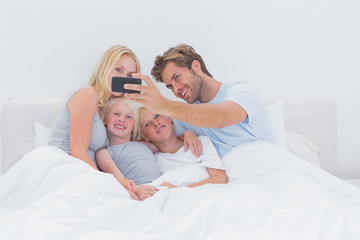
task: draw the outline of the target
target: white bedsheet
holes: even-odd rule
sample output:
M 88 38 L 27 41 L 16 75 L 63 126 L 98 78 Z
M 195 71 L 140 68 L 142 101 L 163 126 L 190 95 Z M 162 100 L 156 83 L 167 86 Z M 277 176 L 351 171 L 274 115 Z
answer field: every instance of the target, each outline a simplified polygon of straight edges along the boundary
M 112 175 L 96 171 L 86 164 L 53 147 L 40 147 L 27 154 L 12 168 L 0 178 L 0 239 L 155 239 L 274 239 L 278 240 L 285 239 L 327 239 L 360 239 L 360 191 L 355 187 L 317 168 L 270 144 L 256 143 L 236 148 L 224 158 L 224 165 L 228 170 L 230 182 L 225 185 L 206 185 L 192 189 L 184 187 L 170 190 L 163 187 L 153 197 L 141 202 L 130 199 L 127 193 Z M 178 184 L 197 179 L 204 171 L 194 165 L 168 173 L 154 183 L 166 180 Z

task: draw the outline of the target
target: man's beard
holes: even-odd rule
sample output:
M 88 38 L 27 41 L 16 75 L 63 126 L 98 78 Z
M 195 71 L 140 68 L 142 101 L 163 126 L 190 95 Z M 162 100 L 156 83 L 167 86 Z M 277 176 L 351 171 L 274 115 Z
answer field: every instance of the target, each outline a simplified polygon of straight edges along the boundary
M 203 82 L 201 77 L 195 73 L 193 72 L 192 82 L 193 84 L 191 90 L 192 98 L 188 100 L 191 100 L 186 102 L 193 104 L 195 101 L 200 101 L 201 103 L 201 99 L 203 94 L 202 84 Z

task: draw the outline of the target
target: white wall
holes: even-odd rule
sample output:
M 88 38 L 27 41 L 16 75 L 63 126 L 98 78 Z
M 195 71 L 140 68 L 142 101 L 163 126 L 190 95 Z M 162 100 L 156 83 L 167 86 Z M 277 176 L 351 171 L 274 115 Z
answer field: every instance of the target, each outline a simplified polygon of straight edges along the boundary
M 179 43 L 187 43 L 193 46 L 204 58 L 208 68 L 215 78 L 223 82 L 240 79 L 252 82 L 264 97 L 302 96 L 333 96 L 337 97 L 339 114 L 338 121 L 338 176 L 348 178 L 360 178 L 360 132 L 358 104 L 360 100 L 358 82 L 360 78 L 360 52 L 359 15 L 360 5 L 358 1 L 345 0 L 339 1 L 312 0 L 294 1 L 281 0 L 265 1 L 233 1 L 187 0 L 183 1 L 155 0 L 151 1 L 89 0 L 69 0 L 57 1 L 35 0 L 0 1 L 0 67 L 1 71 L 0 108 L 6 98 L 35 99 L 61 99 L 68 91 L 86 83 L 93 68 L 104 51 L 113 44 L 123 44 L 133 49 L 140 59 L 145 74 L 149 74 L 155 56 Z

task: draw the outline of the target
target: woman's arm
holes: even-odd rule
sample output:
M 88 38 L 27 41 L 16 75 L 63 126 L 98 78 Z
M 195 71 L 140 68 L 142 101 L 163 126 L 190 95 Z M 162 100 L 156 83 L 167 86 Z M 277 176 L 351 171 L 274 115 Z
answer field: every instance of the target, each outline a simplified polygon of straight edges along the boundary
M 118 168 L 112 158 L 110 152 L 106 149 L 101 149 L 96 152 L 96 160 L 101 171 L 112 174 L 119 182 L 129 193 L 131 197 L 132 198 L 136 200 L 140 200 L 134 192 L 133 188 L 136 184 L 131 180 L 130 179 L 126 179 L 125 177 Z
M 67 105 L 67 108 L 70 113 L 70 128 L 69 132 L 70 146 L 70 155 L 80 159 L 87 163 L 95 169 L 99 170 L 93 162 L 88 154 L 89 142 L 90 142 L 91 130 L 93 118 L 97 110 L 97 96 L 95 91 L 91 88 L 85 88 L 78 91 L 69 101 Z

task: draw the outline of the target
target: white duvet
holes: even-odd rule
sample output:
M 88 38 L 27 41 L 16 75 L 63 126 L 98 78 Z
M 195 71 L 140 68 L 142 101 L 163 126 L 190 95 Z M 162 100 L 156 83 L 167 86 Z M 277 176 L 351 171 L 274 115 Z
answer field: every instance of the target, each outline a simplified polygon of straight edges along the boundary
M 271 144 L 259 142 L 239 146 L 222 159 L 230 182 L 225 185 L 206 185 L 192 189 L 184 187 L 169 190 L 163 187 L 152 197 L 142 202 L 131 200 L 127 193 L 112 175 L 96 171 L 86 164 L 53 147 L 40 147 L 27 154 L 12 168 L 0 178 L 0 239 L 157 239 L 178 240 L 207 239 L 253 239 L 300 240 L 321 239 L 360 240 L 360 191 L 351 185 Z M 185 184 L 203 177 L 206 172 L 196 164 L 166 174 L 154 182 L 154 185 L 166 180 L 176 184 Z

